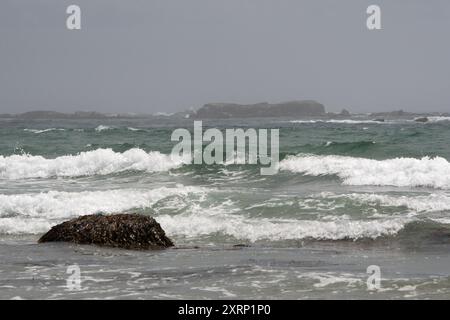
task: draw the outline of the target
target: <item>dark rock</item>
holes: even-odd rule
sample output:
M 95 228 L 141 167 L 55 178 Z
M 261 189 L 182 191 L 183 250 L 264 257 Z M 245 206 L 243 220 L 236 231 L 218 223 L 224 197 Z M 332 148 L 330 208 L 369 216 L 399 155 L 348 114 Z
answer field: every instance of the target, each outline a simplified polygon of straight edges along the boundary
M 395 116 L 403 116 L 407 114 L 407 112 L 406 112 L 401 109 L 401 110 L 391 112 L 392 115 Z
M 426 117 L 422 117 L 414 119 L 415 122 L 420 122 L 424 123 L 429 121 L 430 120 Z
M 315 116 L 325 116 L 325 107 L 321 104 L 314 101 L 306 100 L 304 101 L 294 101 L 275 104 L 271 104 L 264 102 L 250 105 L 246 105 L 227 103 L 214 103 L 206 104 L 195 113 L 194 117 L 199 119 L 206 118 L 243 118 L 266 117 L 292 117 Z
M 152 217 L 136 214 L 118 214 L 114 215 L 90 215 L 82 216 L 55 226 L 40 238 L 38 242 L 69 242 L 81 244 L 91 244 L 129 249 L 161 249 L 170 247 L 175 244 L 166 236 L 164 231 L 159 224 Z
M 23 119 L 31 120 L 40 119 L 103 119 L 108 118 L 107 115 L 96 112 L 86 112 L 80 111 L 73 113 L 64 113 L 52 111 L 37 110 L 39 111 L 32 111 L 19 114 L 15 115 L 16 118 Z
M 50 111 L 29 111 L 31 112 L 27 112 L 17 115 L 18 118 L 23 119 L 63 119 L 68 118 L 68 115 L 60 112 Z
M 378 119 L 374 119 L 373 121 L 378 122 L 385 122 L 385 119 L 383 118 L 376 118 Z
M 232 248 L 247 248 L 251 246 L 247 244 L 236 244 L 232 246 L 234 247 Z
M 351 116 L 351 114 L 347 109 L 343 109 L 340 113 L 340 116 L 344 116 L 347 117 Z
M 196 249 L 200 249 L 200 247 L 196 245 L 192 246 L 177 246 L 172 249 L 177 250 L 187 250 Z
M 51 111 L 37 110 L 39 111 L 33 111 L 12 115 L 9 117 L 20 119 L 34 120 L 39 119 L 102 119 L 127 118 L 144 117 L 148 117 L 148 115 L 135 115 L 131 113 L 121 114 L 105 114 L 97 112 L 91 112 L 79 111 L 72 113 L 66 113 Z M 5 115 L 0 115 L 0 117 L 5 117 Z

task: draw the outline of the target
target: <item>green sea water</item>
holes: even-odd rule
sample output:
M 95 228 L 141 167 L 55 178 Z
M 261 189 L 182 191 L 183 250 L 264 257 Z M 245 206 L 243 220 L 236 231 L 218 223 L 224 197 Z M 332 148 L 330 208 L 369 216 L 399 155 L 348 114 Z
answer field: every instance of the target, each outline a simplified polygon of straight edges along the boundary
M 203 122 L 204 128 L 263 128 L 280 130 L 280 172 L 271 176 L 261 176 L 259 165 L 197 165 L 171 159 L 169 155 L 175 143 L 169 139 L 175 128 L 193 129 L 193 120 L 162 118 L 158 119 L 64 120 L 0 120 L 0 257 L 0 297 L 36 298 L 41 291 L 46 298 L 83 297 L 82 293 L 64 292 L 64 266 L 79 263 L 89 273 L 86 297 L 194 298 L 198 297 L 291 298 L 334 298 L 345 292 L 349 297 L 382 298 L 449 297 L 450 189 L 450 120 L 437 118 L 425 124 L 407 120 L 395 120 L 378 123 L 366 120 L 334 121 L 280 119 L 210 120 Z M 68 245 L 36 245 L 36 239 L 53 225 L 84 214 L 110 214 L 118 212 L 135 212 L 154 216 L 179 248 L 160 253 L 141 253 Z M 372 263 L 386 270 L 385 291 L 367 292 L 365 268 Z M 27 282 L 30 276 L 49 280 L 49 285 Z M 120 293 L 114 290 L 113 282 L 94 282 L 97 278 L 117 280 Z M 165 283 L 163 278 L 173 278 L 173 283 Z M 208 279 L 208 271 L 216 276 Z

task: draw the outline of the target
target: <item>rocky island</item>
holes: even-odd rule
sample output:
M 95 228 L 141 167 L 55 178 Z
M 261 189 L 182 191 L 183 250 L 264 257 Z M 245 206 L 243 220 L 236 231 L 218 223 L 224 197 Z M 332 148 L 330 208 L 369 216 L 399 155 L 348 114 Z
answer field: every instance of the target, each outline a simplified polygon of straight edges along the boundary
M 174 246 L 174 242 L 166 236 L 164 231 L 156 220 L 148 216 L 137 214 L 126 214 L 104 215 L 95 214 L 82 216 L 55 226 L 38 240 L 39 243 L 50 242 L 70 242 L 80 244 L 94 244 L 96 245 L 138 250 L 162 249 Z
M 171 119 L 181 120 L 184 119 L 191 119 L 198 120 L 205 119 L 260 118 L 281 118 L 310 119 L 331 120 L 360 119 L 371 120 L 378 122 L 383 122 L 386 120 L 395 120 L 399 119 L 414 120 L 417 122 L 428 122 L 424 118 L 437 116 L 446 117 L 450 117 L 450 113 L 433 112 L 417 113 L 400 110 L 395 111 L 358 114 L 351 112 L 345 108 L 340 112 L 327 112 L 324 105 L 314 100 L 298 100 L 286 102 L 270 104 L 272 103 L 263 102 L 252 104 L 224 103 L 208 103 L 197 109 L 193 108 L 183 111 L 172 113 L 161 113 L 147 114 L 127 113 L 107 114 L 89 111 L 79 111 L 72 113 L 66 113 L 51 111 L 33 111 L 16 114 L 0 114 L 0 119 L 35 120 L 53 119 L 70 120 L 101 119 L 109 120 L 120 119 L 146 119 L 150 120 Z
M 300 101 L 293 101 L 274 104 L 270 104 L 266 102 L 246 105 L 230 103 L 212 103 L 206 104 L 195 112 L 192 116 L 198 119 L 217 118 L 242 118 L 275 117 L 303 117 L 326 116 L 325 106 L 313 100 L 302 100 Z

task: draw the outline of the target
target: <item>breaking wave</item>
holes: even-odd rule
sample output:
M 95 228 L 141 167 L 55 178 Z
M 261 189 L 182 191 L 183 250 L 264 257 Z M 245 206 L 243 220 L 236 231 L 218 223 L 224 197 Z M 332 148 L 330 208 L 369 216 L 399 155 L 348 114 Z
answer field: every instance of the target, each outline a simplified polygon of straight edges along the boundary
M 290 123 L 307 124 L 323 123 L 344 124 L 383 124 L 392 123 L 392 121 L 384 121 L 382 122 L 374 120 L 362 120 L 342 119 L 341 120 L 335 119 L 331 119 L 329 120 L 293 120 L 289 121 Z
M 310 239 L 323 240 L 333 240 L 370 238 L 374 239 L 381 236 L 395 235 L 412 219 L 408 218 L 393 218 L 369 220 L 353 220 L 343 217 L 333 220 L 300 220 L 296 219 L 251 217 L 235 214 L 241 211 L 230 202 L 224 202 L 207 206 L 201 205 L 205 195 L 212 189 L 179 185 L 172 188 L 163 187 L 151 190 L 126 189 L 120 190 L 73 192 L 61 192 L 53 191 L 38 194 L 0 195 L 0 234 L 36 234 L 46 232 L 53 225 L 80 215 L 102 213 L 107 214 L 149 208 L 154 211 L 154 216 L 170 236 L 190 238 L 196 238 L 204 236 L 213 236 L 219 234 L 241 240 L 253 242 L 263 240 L 273 241 Z M 179 214 L 167 213 L 183 209 Z
M 52 159 L 48 159 L 41 156 L 23 155 L 0 156 L 0 178 L 9 179 L 43 178 L 56 177 L 73 177 L 99 175 L 104 175 L 127 171 L 135 171 L 156 172 L 167 171 L 178 167 L 190 161 L 191 160 L 180 157 L 174 157 L 156 151 L 148 152 L 138 148 L 134 148 L 121 153 L 115 152 L 111 149 L 99 149 L 86 152 L 82 152 L 76 155 L 68 155 L 59 157 Z
M 426 213 L 446 211 L 450 211 L 450 195 L 446 194 L 435 194 L 411 196 L 395 196 L 384 194 L 354 193 L 350 194 L 340 195 L 334 195 L 326 194 L 326 198 L 339 198 L 344 197 L 354 201 L 369 204 L 377 204 L 383 206 L 404 207 L 419 213 Z
M 46 232 L 51 226 L 68 219 L 76 217 L 81 215 L 103 213 L 107 214 L 147 208 L 149 208 L 160 200 L 174 196 L 181 197 L 186 197 L 190 195 L 202 195 L 205 191 L 203 188 L 180 185 L 173 187 L 163 187 L 150 190 L 128 189 L 100 191 L 70 192 L 64 192 L 52 191 L 44 193 L 34 194 L 0 195 L 0 233 L 7 234 L 32 234 Z
M 56 128 L 38 129 L 29 129 L 28 128 L 24 129 L 25 132 L 29 132 L 33 133 L 38 134 L 49 132 L 56 131 L 65 131 L 65 129 L 61 128 Z
M 323 218 L 303 219 L 280 217 L 265 217 L 242 214 L 243 210 L 232 201 L 210 202 L 217 190 L 198 186 L 185 186 L 180 184 L 173 187 L 162 187 L 149 190 L 141 189 L 124 189 L 100 191 L 70 192 L 51 191 L 43 193 L 0 195 L 0 234 L 38 234 L 48 231 L 53 225 L 81 215 L 102 213 L 109 214 L 120 212 L 134 212 L 138 210 L 149 210 L 152 214 L 171 237 L 190 239 L 223 236 L 243 241 L 255 242 L 260 241 L 275 241 L 312 239 L 317 240 L 348 240 L 371 239 L 395 236 L 412 223 L 424 223 L 418 215 L 379 216 L 375 218 L 354 218 L 347 216 L 330 214 Z M 333 194 L 323 193 L 318 196 L 326 198 L 345 197 L 352 200 L 367 203 L 373 202 L 389 206 L 406 206 L 414 210 L 426 212 L 442 210 L 450 208 L 449 197 L 445 195 L 429 195 L 415 198 L 365 194 Z M 441 224 L 445 222 L 429 218 Z
M 111 130 L 115 128 L 113 127 L 112 127 L 104 125 L 100 125 L 96 127 L 95 130 L 95 131 L 100 132 L 108 130 Z
M 343 183 L 349 185 L 369 185 L 386 186 L 409 187 L 426 187 L 446 189 L 450 188 L 450 163 L 445 159 L 441 157 L 429 158 L 431 157 L 424 157 L 420 159 L 412 158 L 399 158 L 384 160 L 377 160 L 344 156 L 338 156 L 334 155 L 322 156 L 304 154 L 300 154 L 295 156 L 289 156 L 280 162 L 280 170 L 314 176 L 329 175 L 336 175 L 343 180 Z
M 129 131 L 135 132 L 139 132 L 140 131 L 144 132 L 146 131 L 145 129 L 130 127 L 125 128 Z
M 169 234 L 191 238 L 219 233 L 230 236 L 240 240 L 245 240 L 253 242 L 264 240 L 274 241 L 311 239 L 320 240 L 343 240 L 347 239 L 356 240 L 364 238 L 375 239 L 382 236 L 387 236 L 394 235 L 404 228 L 408 220 L 404 219 L 392 219 L 365 221 L 349 220 L 327 221 L 302 220 L 290 219 L 278 219 L 246 218 L 242 216 L 234 215 L 194 215 L 176 216 L 164 215 L 157 218 L 158 221 Z
M 450 117 L 446 116 L 430 116 L 432 117 L 428 117 L 428 121 L 431 122 L 435 122 L 450 121 Z

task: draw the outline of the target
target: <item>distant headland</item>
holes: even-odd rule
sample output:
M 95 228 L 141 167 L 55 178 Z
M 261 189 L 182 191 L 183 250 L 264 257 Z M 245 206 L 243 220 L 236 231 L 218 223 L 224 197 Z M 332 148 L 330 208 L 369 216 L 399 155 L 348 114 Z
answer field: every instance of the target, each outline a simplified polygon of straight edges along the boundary
M 315 101 L 309 100 L 305 100 L 303 101 L 294 101 L 272 104 L 265 102 L 247 105 L 228 103 L 212 103 L 206 104 L 195 112 L 194 117 L 199 119 L 208 118 L 243 118 L 266 117 L 312 117 L 317 116 L 321 117 L 326 115 L 325 106 Z
M 16 114 L 0 114 L 0 118 L 7 118 L 28 120 L 41 119 L 122 119 L 145 118 L 175 118 L 194 119 L 198 120 L 205 119 L 259 118 L 284 118 L 307 119 L 341 119 L 364 118 L 376 121 L 382 121 L 392 119 L 420 119 L 420 122 L 426 122 L 426 117 L 437 116 L 441 116 L 450 117 L 450 113 L 429 112 L 427 113 L 414 113 L 401 110 L 386 112 L 365 113 L 365 114 L 352 113 L 344 108 L 340 113 L 327 112 L 324 105 L 314 100 L 298 100 L 271 104 L 267 102 L 263 102 L 252 104 L 224 103 L 208 103 L 197 109 L 168 114 L 164 113 L 146 114 L 122 113 L 108 114 L 104 113 L 80 111 L 72 113 L 65 113 L 53 111 L 33 111 Z

